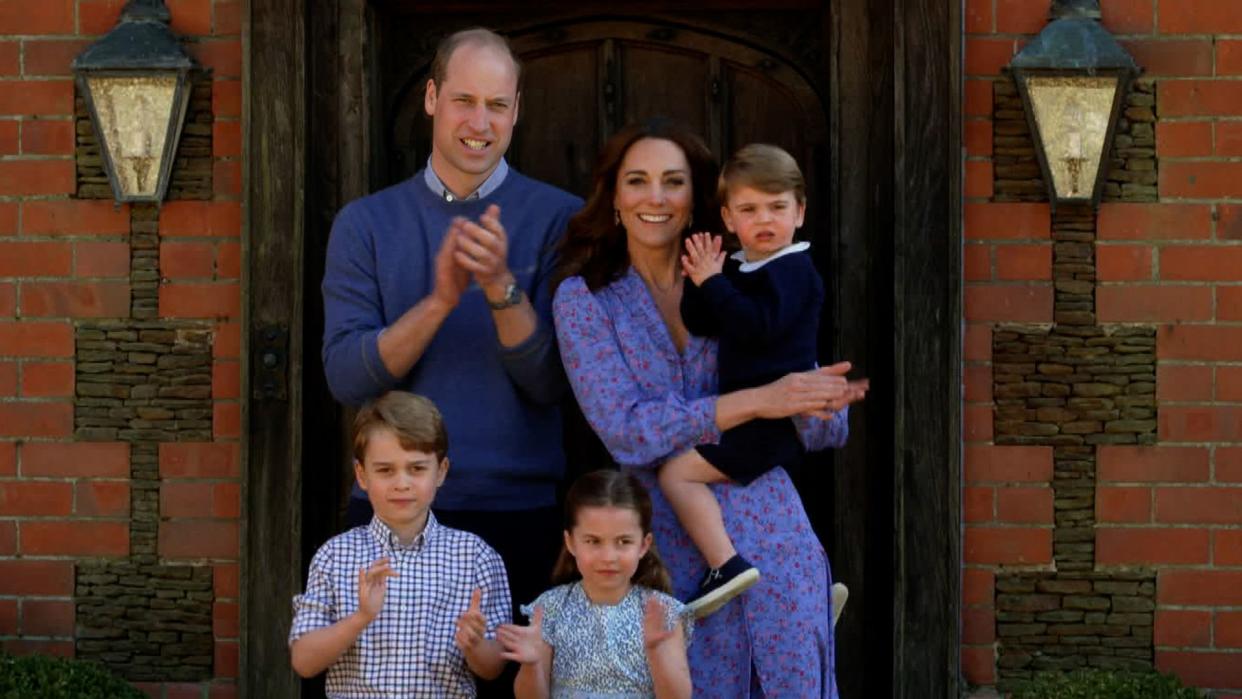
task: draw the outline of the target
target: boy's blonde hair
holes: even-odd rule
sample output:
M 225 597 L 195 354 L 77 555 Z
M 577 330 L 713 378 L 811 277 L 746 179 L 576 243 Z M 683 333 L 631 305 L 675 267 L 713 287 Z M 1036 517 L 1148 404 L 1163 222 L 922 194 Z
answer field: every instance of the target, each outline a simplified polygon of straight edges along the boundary
M 402 391 L 391 391 L 362 407 L 353 421 L 353 448 L 355 460 L 362 465 L 371 434 L 378 428 L 387 428 L 395 433 L 402 448 L 406 450 L 434 453 L 439 461 L 447 455 L 448 439 L 441 414 L 432 401 L 422 396 Z
M 755 143 L 747 145 L 738 150 L 723 166 L 718 182 L 718 198 L 722 204 L 727 205 L 729 192 L 734 188 L 749 187 L 771 195 L 792 191 L 798 204 L 804 204 L 806 199 L 805 181 L 796 160 L 784 149 L 770 144 Z

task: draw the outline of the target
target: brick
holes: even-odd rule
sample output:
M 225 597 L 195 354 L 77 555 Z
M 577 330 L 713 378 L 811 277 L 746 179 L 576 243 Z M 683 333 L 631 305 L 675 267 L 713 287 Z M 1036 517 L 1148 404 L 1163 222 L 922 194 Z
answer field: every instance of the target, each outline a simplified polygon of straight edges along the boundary
M 991 570 L 976 568 L 964 568 L 962 572 L 963 606 L 994 606 L 995 574 Z
M 1209 286 L 1175 286 L 1126 284 L 1101 286 L 1096 289 L 1096 303 L 1098 318 L 1101 323 L 1116 322 L 1173 322 L 1208 321 L 1213 318 L 1214 292 Z
M 965 292 L 965 318 L 970 321 L 1019 322 L 1051 322 L 1053 314 L 1053 292 L 1051 286 L 1022 285 L 1024 286 L 968 286 Z
M 993 15 L 992 0 L 965 0 L 965 30 L 967 34 L 993 33 Z
M 16 316 L 17 301 L 16 284 L 9 282 L 0 282 L 0 318 L 11 318 Z
M 1213 379 L 1211 366 L 1199 365 L 1173 365 L 1162 363 L 1157 366 L 1157 400 L 1162 402 L 1169 401 L 1211 401 L 1213 396 Z
M 962 489 L 962 502 L 963 518 L 966 524 L 995 521 L 995 488 L 989 487 L 973 487 L 969 486 Z
M 12 476 L 17 474 L 17 452 L 16 443 L 9 441 L 0 441 L 0 476 Z
M 215 260 L 215 249 L 211 243 L 171 241 L 161 243 L 159 253 L 160 276 L 167 279 L 190 278 L 211 278 L 214 272 Z
M 1211 39 L 1179 40 L 1157 39 L 1133 39 L 1120 42 L 1142 68 L 1145 76 L 1175 76 L 1179 77 L 1208 76 L 1213 75 L 1213 44 Z
M 26 362 L 23 366 L 22 373 L 21 392 L 22 396 L 30 398 L 37 397 L 72 397 L 74 393 L 75 379 L 74 366 L 70 363 L 56 363 Z
M 1242 524 L 1242 488 L 1209 487 L 1187 488 L 1162 487 L 1155 489 L 1156 511 L 1156 522 L 1184 524 Z
M 979 157 L 990 157 L 993 152 L 993 127 L 991 121 L 979 119 L 970 119 L 964 123 L 964 142 L 968 156 Z
M 18 230 L 18 204 L 15 202 L 0 202 L 0 236 L 10 236 L 16 234 Z
M 20 149 L 20 128 L 21 122 L 16 120 L 5 120 L 0 122 L 0 155 L 15 155 L 19 153 Z
M 978 647 L 961 647 L 962 671 L 966 681 L 973 685 L 991 685 L 995 683 L 995 652 L 992 645 Z
M 239 673 L 239 643 L 232 641 L 217 641 L 215 645 L 215 653 L 214 660 L 215 676 L 221 678 L 236 678 Z
M 1220 482 L 1242 482 L 1242 447 L 1217 446 L 1215 454 L 1215 481 Z
M 48 242 L 0 242 L 0 277 L 33 277 L 68 276 L 72 268 L 72 247 L 66 243 Z
M 1215 407 L 1170 406 L 1161 408 L 1159 416 L 1159 436 L 1161 440 L 1198 442 L 1213 441 L 1242 441 L 1242 407 L 1233 406 Z
M 39 655 L 69 658 L 73 658 L 75 646 L 73 641 L 36 640 L 26 639 L 0 641 L 0 651 L 14 656 Z
M 231 242 L 222 242 L 217 246 L 216 259 L 216 273 L 218 279 L 239 279 L 241 275 L 241 247 L 239 243 Z
M 74 105 L 73 86 L 70 80 L 53 79 L 51 80 L 0 80 L 0 115 L 45 116 L 69 116 L 73 114 Z
M 21 57 L 20 42 L 14 39 L 0 41 L 0 76 L 17 76 L 20 72 L 20 63 Z
M 32 481 L 0 481 L 0 510 L 7 516 L 66 516 L 72 512 L 73 488 L 67 483 Z
M 239 604 L 231 602 L 222 602 L 216 601 L 213 606 L 213 631 L 216 638 L 229 638 L 234 639 L 239 636 L 240 609 Z
M 120 11 L 127 0 L 79 0 L 79 29 L 81 34 L 88 35 L 104 34 L 112 29 L 118 19 Z
M 242 61 L 242 50 L 240 41 L 235 39 L 208 40 L 186 45 L 187 52 L 199 62 L 203 67 L 212 69 L 214 76 L 221 78 L 237 78 L 241 77 Z
M 73 407 L 71 403 L 45 403 L 16 402 L 12 403 L 0 403 L 0 437 L 44 437 L 53 438 L 70 436 L 73 430 Z
M 1105 203 L 1100 206 L 1097 224 L 1099 239 L 1104 240 L 1189 240 L 1210 238 L 1212 230 L 1212 207 L 1205 205 L 1173 204 Z
M 209 699 L 238 699 L 239 695 L 236 684 L 230 683 L 227 681 L 216 681 L 211 684 L 209 688 Z M 1223 697 L 1220 699 L 1231 699 L 1228 697 Z
M 125 443 L 81 442 L 60 443 L 26 442 L 21 449 L 21 474 L 25 476 L 81 478 L 85 477 L 124 478 L 130 476 L 129 445 Z
M 21 307 L 24 315 L 30 317 L 106 318 L 128 316 L 130 306 L 130 288 L 128 282 L 28 282 L 23 284 Z
M 176 33 L 186 35 L 210 35 L 212 31 L 212 0 L 168 0 L 167 4 L 171 17 L 170 27 Z
M 213 165 L 213 190 L 217 195 L 232 196 L 237 196 L 241 194 L 242 174 L 240 160 L 216 160 Z
M 1036 34 L 1047 24 L 1049 17 L 1050 0 L 996 0 L 996 30 L 1001 33 Z
M 50 200 L 46 201 L 28 201 L 23 203 L 22 226 L 24 235 L 53 235 L 57 234 L 125 236 L 129 234 L 129 206 L 116 207 L 111 201 L 97 200 Z
M 16 362 L 0 361 L 0 397 L 13 397 L 17 395 L 18 387 L 18 374 Z
M 213 338 L 213 355 L 216 359 L 227 358 L 236 358 L 240 356 L 241 338 L 240 325 L 236 323 L 218 323 L 215 327 Z
M 226 478 L 240 476 L 240 446 L 234 443 L 201 442 L 203 443 L 181 442 L 159 444 L 159 466 L 161 478 Z
M 1013 527 L 967 527 L 965 537 L 965 562 L 974 563 L 1026 565 L 1051 562 L 1052 540 L 1052 529 L 1019 528 Z
M 0 0 L 0 34 L 32 35 L 37 34 L 69 34 L 74 32 L 73 22 L 74 12 L 72 0 L 50 0 L 46 2 L 31 3 L 20 0 Z
M 23 74 L 27 76 L 43 76 L 72 77 L 72 62 L 91 42 L 87 40 L 59 40 L 31 41 L 23 41 Z
M 1242 205 L 1218 204 L 1219 220 L 1216 236 L 1216 240 L 1242 240 Z
M 1159 81 L 1157 87 L 1158 101 L 1161 117 L 1194 116 L 1234 116 L 1242 113 L 1242 83 L 1234 81 L 1202 80 Z
M 128 517 L 130 513 L 130 488 L 128 482 L 90 480 L 78 482 L 75 487 L 75 514 L 87 517 Z
M 1102 0 L 1100 4 L 1102 17 L 1101 22 L 1108 31 L 1115 34 L 1143 34 L 1150 33 L 1154 27 L 1154 0 Z
M 964 331 L 963 350 L 963 358 L 967 361 L 985 361 L 991 358 L 991 327 L 981 323 L 967 323 Z
M 1175 610 L 1158 608 L 1155 612 L 1154 633 L 1153 641 L 1156 646 L 1173 647 L 1211 647 L 1211 613 L 1206 611 L 1188 610 Z
M 969 160 L 965 162 L 964 185 L 964 197 L 989 199 L 993 194 L 993 167 L 990 161 Z
M 18 601 L 14 599 L 0 600 L 0 635 L 7 636 L 14 636 L 18 635 L 19 620 Z
M 217 483 L 213 489 L 212 516 L 221 518 L 239 518 L 241 514 L 241 498 L 240 483 Z
M 1215 615 L 1215 621 L 1213 626 L 1215 643 L 1215 648 L 1242 648 L 1242 612 L 1218 610 Z
M 1096 565 L 1207 564 L 1209 555 L 1209 543 L 1207 529 L 1125 528 L 1101 527 L 1096 530 Z
M 1178 0 L 1174 2 L 1161 2 L 1158 21 L 1159 32 L 1165 34 L 1233 34 L 1242 33 L 1242 13 L 1238 12 L 1237 3 L 1233 0 Z M 1241 682 L 1226 686 L 1242 687 Z
M 240 157 L 242 153 L 242 130 L 240 121 L 216 121 L 213 125 L 213 137 L 212 142 L 214 157 Z
M 1096 492 L 1096 520 L 1102 523 L 1151 523 L 1151 489 L 1143 487 L 1115 487 L 1099 486 Z
M 1242 75 L 1242 39 L 1228 39 L 1217 37 L 1216 42 L 1216 67 L 1217 75 L 1224 76 L 1231 76 Z
M 992 378 L 991 367 L 986 365 L 968 365 L 963 368 L 964 386 L 964 394 L 966 402 L 990 402 L 992 398 Z
M 1051 222 L 1048 204 L 1028 203 L 967 203 L 965 207 L 965 226 L 967 239 L 1023 239 L 1050 240 Z
M 1213 155 L 1213 124 L 1209 121 L 1158 121 L 1156 127 L 1157 155 L 1161 157 L 1206 157 Z
M 240 286 L 236 283 L 170 283 L 160 285 L 159 296 L 159 315 L 164 318 L 235 318 L 240 316 L 241 307 Z
M 241 407 L 239 403 L 225 402 L 216 402 L 213 406 L 213 437 L 217 440 L 241 438 Z
M 1158 650 L 1155 655 L 1156 667 L 1159 671 L 1177 675 L 1187 687 L 1242 687 L 1242 663 L 1238 662 L 1239 654 L 1230 652 L 1198 652 Z
M 1014 281 L 1019 280 L 1052 280 L 1052 249 L 1050 244 L 1040 244 L 1038 245 L 1001 245 L 996 247 L 997 269 L 998 279 Z
M 1242 197 L 1242 162 L 1196 161 L 1187 162 L 1173 161 L 1162 163 L 1159 174 L 1159 189 L 1161 196 L 1204 199 Z M 1238 91 L 1238 98 L 1242 101 L 1242 91 Z
M 37 121 L 25 120 L 22 127 L 22 153 L 29 155 L 61 155 L 68 156 L 73 154 L 75 145 L 75 138 L 72 121 L 61 121 L 41 120 Z
M 200 684 L 184 683 L 166 683 L 162 686 L 163 692 L 163 696 L 159 699 L 201 699 L 203 692 L 203 688 Z
M 967 38 L 965 44 L 965 74 L 969 76 L 995 76 L 1000 75 L 1002 69 L 1009 63 L 1016 52 L 1017 42 L 1011 39 L 985 38 Z
M 67 357 L 73 356 L 74 350 L 73 331 L 72 326 L 67 323 L 49 322 L 12 322 L 0 320 L 0 356 Z
M 70 194 L 76 190 L 75 170 L 73 161 L 67 160 L 18 160 L 0 161 L 0 196 L 28 196 Z
M 19 535 L 19 549 L 25 555 L 113 556 L 126 556 L 129 551 L 129 541 L 128 522 L 121 522 L 101 520 L 85 521 L 40 521 L 23 522 Z
M 992 116 L 993 94 L 993 79 L 966 79 L 965 83 L 964 110 L 966 116 L 987 117 Z
M 227 35 L 240 35 L 242 24 L 242 2 L 230 2 L 223 0 L 216 0 L 214 7 L 214 34 L 218 36 Z
M 79 241 L 74 243 L 75 263 L 75 276 L 82 278 L 109 277 L 128 277 L 130 273 L 130 264 L 131 253 L 129 244 L 122 242 L 109 242 Z
M 159 528 L 159 552 L 161 556 L 173 558 L 193 558 L 237 559 L 239 552 L 239 526 L 236 520 L 163 520 Z
M 962 610 L 962 634 L 961 643 L 966 644 L 983 644 L 992 643 L 996 641 L 995 631 L 996 627 L 995 612 L 989 608 L 968 608 Z
M 20 559 L 16 560 L 0 560 L 0 595 L 11 595 L 67 596 L 73 594 L 74 586 L 74 564 L 70 561 L 56 560 L 52 561 L 42 560 Z
M 1242 122 L 1221 122 L 1215 124 L 1215 154 L 1224 157 L 1237 157 L 1242 156 Z
M 237 362 L 215 362 L 213 366 L 212 395 L 214 399 L 235 399 L 240 398 L 241 379 L 240 375 L 241 365 Z
M 985 482 L 1008 483 L 1022 482 L 1035 483 L 1047 483 L 1051 481 L 1053 473 L 1052 447 L 1039 446 L 1014 446 L 970 445 L 965 448 L 965 481 L 970 482 Z
M 1217 369 L 1216 398 L 1221 401 L 1234 402 L 1242 402 L 1242 367 L 1234 366 L 1219 366 Z
M 241 82 L 237 80 L 217 80 L 212 82 L 212 111 L 217 118 L 226 117 L 241 117 L 242 98 Z
M 23 599 L 21 603 L 21 631 L 24 636 L 74 637 L 75 615 L 74 603 L 68 600 Z
M 964 436 L 966 442 L 987 442 L 993 439 L 993 412 L 991 406 L 981 406 L 969 405 L 964 408 L 965 425 Z
M 1242 530 L 1234 529 L 1230 530 L 1216 529 L 1213 533 L 1213 562 L 1217 567 L 1226 566 L 1242 566 Z
M 1097 275 L 1100 281 L 1132 281 L 1153 279 L 1153 250 L 1150 246 L 1098 244 L 1096 248 Z
M 1053 491 L 1046 487 L 999 487 L 997 491 L 997 518 L 999 522 L 1022 524 L 1053 524 Z
M 166 204 L 160 209 L 159 228 L 161 236 L 176 237 L 186 236 L 201 237 L 239 237 L 241 230 L 241 206 L 239 202 L 219 201 L 173 201 Z
M 985 244 L 969 243 L 964 246 L 963 268 L 965 280 L 970 281 L 990 281 L 992 277 L 992 268 L 991 253 L 994 247 Z
M 1242 327 L 1187 324 L 1160 326 L 1157 330 L 1157 355 L 1159 359 L 1175 359 L 1221 361 L 1242 361 Z
M 240 572 L 238 564 L 216 564 L 213 569 L 213 588 L 217 599 L 234 599 L 240 597 Z
M 161 517 L 180 518 L 204 518 L 213 516 L 213 498 L 214 484 L 207 482 L 164 481 L 160 486 L 160 509 Z
M 1209 474 L 1208 450 L 1203 448 L 1155 446 L 1147 447 L 1119 446 L 1100 446 L 1097 453 L 1098 465 L 1098 477 L 1101 482 L 1167 482 L 1182 483 L 1207 481 Z

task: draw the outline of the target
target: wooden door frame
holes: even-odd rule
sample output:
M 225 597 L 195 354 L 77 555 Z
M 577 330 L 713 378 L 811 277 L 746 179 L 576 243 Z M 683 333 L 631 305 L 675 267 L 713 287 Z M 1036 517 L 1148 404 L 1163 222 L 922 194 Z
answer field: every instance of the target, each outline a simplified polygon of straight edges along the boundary
M 960 3 L 937 0 L 834 0 L 831 4 L 831 123 L 833 223 L 839 259 L 886 250 L 868 239 L 891 232 L 891 270 L 875 275 L 887 260 L 859 260 L 857 265 L 842 264 L 841 289 L 854 299 L 877 293 L 892 300 L 894 374 L 872 382 L 890 382 L 894 397 L 890 428 L 880 432 L 881 419 L 870 419 L 870 439 L 891 442 L 892 509 L 875 526 L 896 536 L 892 599 L 870 599 L 868 610 L 881 606 L 891 613 L 891 627 L 875 629 L 891 640 L 893 698 L 957 697 L 959 692 L 961 401 L 962 244 L 961 51 L 963 35 Z M 257 398 L 248 379 L 242 597 L 241 691 L 247 697 L 297 697 L 299 681 L 289 668 L 286 640 L 293 595 L 301 589 L 303 413 L 309 397 L 301 393 L 303 366 L 319 352 L 303 340 L 303 303 L 316 280 L 303 279 L 304 237 L 308 206 L 338 205 L 366 190 L 369 174 L 358 170 L 359 156 L 375 147 L 364 139 L 344 139 L 325 150 L 308 122 L 312 105 L 333 100 L 338 127 L 366 125 L 365 85 L 355 80 L 333 85 L 331 94 L 308 93 L 308 81 L 317 71 L 310 48 L 327 32 L 356 30 L 365 17 L 365 0 L 250 0 L 245 34 L 246 228 L 248 234 L 246 345 L 253 348 L 258 327 L 288 328 L 287 393 L 283 399 Z M 842 327 L 840 356 L 855 356 L 879 330 L 859 319 Z M 838 501 L 864 488 L 856 474 L 840 474 Z M 326 193 L 311 181 L 324 163 L 335 168 Z M 780 4 L 820 7 L 816 0 L 784 0 Z M 494 2 L 460 3 L 484 13 Z M 340 65 L 342 74 L 359 76 L 356 65 Z M 838 546 L 837 556 L 866 556 Z M 839 662 L 848 662 L 850 651 L 839 648 Z M 361 57 L 344 56 L 340 63 L 351 64 Z M 738 0 L 716 0 L 737 9 Z M 258 363 L 247 357 L 247 374 Z

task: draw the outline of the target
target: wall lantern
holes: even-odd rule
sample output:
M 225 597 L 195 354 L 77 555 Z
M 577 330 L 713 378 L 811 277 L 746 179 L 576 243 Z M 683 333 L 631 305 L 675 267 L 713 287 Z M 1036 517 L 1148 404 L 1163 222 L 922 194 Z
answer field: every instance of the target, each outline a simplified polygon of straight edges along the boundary
M 1021 96 L 1052 206 L 1072 203 L 1098 205 L 1114 131 L 1126 92 L 1140 69 L 1115 39 L 1101 26 L 1099 0 L 1054 0 L 1050 13 L 1051 22 L 1013 58 L 1009 66 Z
M 105 168 L 117 202 L 134 201 L 160 202 L 164 197 L 189 101 L 188 73 L 195 65 L 168 26 L 170 15 L 162 0 L 129 0 L 112 30 L 81 53 L 72 63 L 78 86 L 84 98 L 99 141 Z

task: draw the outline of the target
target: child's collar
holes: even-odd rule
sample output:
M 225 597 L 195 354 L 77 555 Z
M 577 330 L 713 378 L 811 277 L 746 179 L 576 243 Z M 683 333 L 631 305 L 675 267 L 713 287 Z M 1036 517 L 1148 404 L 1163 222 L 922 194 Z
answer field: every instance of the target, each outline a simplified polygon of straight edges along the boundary
M 744 250 L 739 250 L 731 254 L 730 258 L 740 262 L 740 271 L 745 272 L 751 272 L 759 269 L 770 261 L 786 255 L 805 251 L 809 249 L 810 243 L 805 241 L 792 243 L 762 260 L 751 262 L 746 259 Z

